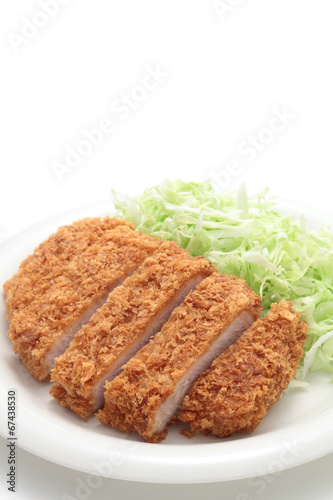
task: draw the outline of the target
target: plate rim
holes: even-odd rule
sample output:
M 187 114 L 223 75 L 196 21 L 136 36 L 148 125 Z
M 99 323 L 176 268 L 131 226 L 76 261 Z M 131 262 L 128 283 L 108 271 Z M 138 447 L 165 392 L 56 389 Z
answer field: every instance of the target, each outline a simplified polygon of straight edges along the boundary
M 227 481 L 259 476 L 259 473 L 252 474 L 254 467 L 243 467 L 242 472 L 237 467 L 240 457 L 228 458 L 229 465 L 218 453 L 222 444 L 227 452 L 235 441 L 219 441 L 196 444 L 186 447 L 187 452 L 178 450 L 182 445 L 169 444 L 168 442 L 157 445 L 132 440 L 128 437 L 120 438 L 116 437 L 111 439 L 112 446 L 122 457 L 122 463 L 119 457 L 117 466 L 113 466 L 111 475 L 100 472 L 91 468 L 91 459 L 88 465 L 86 462 L 74 463 L 70 453 L 67 458 L 60 454 L 60 449 L 54 457 L 45 451 L 45 446 L 38 446 L 28 437 L 27 421 L 23 423 L 19 420 L 19 429 L 24 430 L 27 434 L 18 438 L 18 446 L 44 459 L 72 469 L 103 476 L 132 481 L 166 484 L 184 484 Z M 106 200 L 99 202 L 85 205 L 54 215 L 36 223 L 5 240 L 0 246 L 0 256 L 6 254 L 8 250 L 20 240 L 31 239 L 35 233 L 39 232 L 54 224 L 55 228 L 65 224 L 64 220 L 75 220 L 72 218 L 88 216 L 84 212 L 93 212 L 90 216 L 97 216 L 94 212 L 115 211 L 112 202 Z M 308 446 L 308 452 L 299 455 L 291 464 L 283 464 L 283 470 L 306 463 L 333 452 L 333 425 L 329 432 L 330 440 L 326 434 L 323 447 L 313 450 L 306 439 L 302 438 L 296 432 L 296 447 Z M 283 434 L 283 429 L 272 438 L 269 449 L 265 456 L 257 457 L 258 472 L 267 460 L 274 460 L 281 449 L 281 438 Z M 279 197 L 277 207 L 281 204 L 293 208 L 291 213 L 314 211 L 317 217 L 323 217 L 333 219 L 328 213 L 303 204 Z M 333 400 L 322 417 L 323 425 L 318 428 L 312 430 L 317 440 L 322 440 L 322 429 L 328 421 L 333 421 Z M 67 441 L 72 445 L 77 446 L 77 437 L 74 433 Z M 100 442 L 97 447 L 100 453 L 99 457 L 104 456 L 104 460 L 109 458 L 105 450 L 100 450 Z M 21 407 L 19 414 L 23 413 L 29 422 L 29 410 Z M 202 452 L 206 453 L 206 474 L 203 470 L 203 459 Z M 248 450 L 243 454 L 242 461 L 249 460 L 250 455 Z M 3 395 L 7 390 L 0 379 L 0 391 Z M 44 435 L 46 428 L 39 428 L 40 436 L 47 439 Z M 256 442 L 260 442 L 265 438 L 260 435 L 254 437 Z M 200 450 L 200 458 L 193 453 L 198 446 Z M 0 434 L 6 438 L 6 433 L 0 425 Z M 227 472 L 223 475 L 218 474 L 223 466 Z M 211 457 L 206 452 L 208 447 L 214 453 Z M 175 458 L 175 448 L 178 454 Z M 183 463 L 184 457 L 188 463 Z M 236 465 L 233 470 L 234 460 Z

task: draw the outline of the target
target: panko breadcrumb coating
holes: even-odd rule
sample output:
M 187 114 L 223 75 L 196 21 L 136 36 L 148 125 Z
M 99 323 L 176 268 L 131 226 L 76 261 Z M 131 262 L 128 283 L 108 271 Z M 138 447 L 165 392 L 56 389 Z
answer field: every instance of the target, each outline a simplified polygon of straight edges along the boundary
M 11 279 L 6 281 L 3 286 L 6 296 L 6 316 L 9 323 L 15 314 L 19 312 L 27 306 L 37 297 L 47 291 L 57 277 L 61 275 L 68 264 L 76 255 L 79 255 L 104 235 L 105 231 L 124 225 L 134 229 L 133 224 L 123 219 L 118 219 L 107 217 L 102 218 L 87 218 L 73 222 L 73 224 L 61 227 L 53 234 L 37 247 L 32 255 L 28 256 L 21 264 L 18 270 Z
M 303 353 L 303 345 L 306 339 L 307 325 L 300 320 L 300 315 L 292 310 L 292 303 L 283 300 L 278 304 L 272 304 L 271 309 L 265 318 L 257 320 L 243 335 L 239 340 L 226 351 L 213 363 L 212 367 L 200 376 L 184 400 L 177 418 L 184 422 L 188 422 L 193 432 L 213 433 L 220 437 L 232 435 L 238 431 L 243 430 L 251 432 L 257 427 L 271 407 L 278 402 L 282 394 L 295 374 Z
M 181 249 L 173 242 L 164 242 L 155 252 L 142 263 L 134 274 L 127 278 L 123 284 L 115 289 L 109 296 L 105 304 L 92 316 L 90 320 L 75 336 L 68 349 L 56 361 L 51 377 L 55 383 L 49 392 L 64 406 L 68 406 L 82 417 L 86 419 L 102 406 L 105 381 L 113 378 L 120 372 L 121 368 L 154 334 L 158 332 L 169 317 L 173 309 L 182 302 L 187 294 L 203 279 L 213 273 L 215 269 L 206 258 L 194 258 L 185 250 Z
M 199 284 L 174 311 L 162 330 L 123 367 L 124 371 L 112 381 L 106 384 L 104 408 L 96 415 L 101 422 L 129 433 L 135 429 L 147 442 L 160 442 L 167 435 L 167 424 L 175 413 L 184 395 L 196 377 L 254 321 L 260 316 L 261 306 L 259 298 L 247 285 L 244 281 L 231 276 L 224 276 L 216 272 Z
M 22 361 L 31 374 L 39 380 L 48 379 L 54 362 L 54 358 L 63 353 L 78 330 L 105 301 L 111 290 L 123 282 L 125 278 L 131 274 L 145 258 L 158 248 L 162 241 L 132 230 L 126 226 L 120 226 L 115 229 L 106 231 L 103 237 L 96 243 L 87 248 L 82 254 L 77 256 L 69 263 L 64 272 L 50 289 L 36 299 L 22 311 L 14 316 L 9 329 L 8 336 L 13 342 L 14 351 L 19 354 Z

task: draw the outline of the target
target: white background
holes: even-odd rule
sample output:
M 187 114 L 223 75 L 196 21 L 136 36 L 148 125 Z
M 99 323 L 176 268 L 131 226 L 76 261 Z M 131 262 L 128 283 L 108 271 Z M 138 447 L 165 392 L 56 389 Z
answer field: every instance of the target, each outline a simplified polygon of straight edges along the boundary
M 0 241 L 5 238 L 51 215 L 82 205 L 107 199 L 111 189 L 131 194 L 140 194 L 142 190 L 167 178 L 201 181 L 215 172 L 226 192 L 245 181 L 250 192 L 258 192 L 268 185 L 273 193 L 331 211 L 333 84 L 332 58 L 333 40 L 332 22 L 333 6 L 331 0 L 270 0 L 225 0 L 228 11 L 217 10 L 213 0 L 121 0 L 71 0 L 63 3 L 53 15 L 40 15 L 42 0 L 2 0 L 0 6 L 1 57 L 0 100 L 1 173 L 0 192 Z M 106 118 L 114 121 L 114 132 L 104 135 L 101 144 L 93 146 L 77 167 L 59 178 L 54 171 L 54 162 L 65 163 L 66 152 L 85 139 L 83 131 L 95 129 Z M 147 68 L 158 69 L 164 74 L 156 88 L 143 94 L 139 87 L 146 78 Z M 110 107 L 130 94 L 133 107 L 126 118 Z M 289 123 L 270 133 L 268 129 L 277 111 L 290 114 Z M 28 497 L 21 487 L 18 498 L 31 498 L 33 481 L 38 489 L 47 487 L 22 474 Z M 222 485 L 218 489 L 203 485 L 200 490 L 203 496 L 217 499 L 224 490 Z M 156 498 L 157 486 L 145 489 L 141 484 L 138 498 Z M 258 137 L 260 150 L 244 155 L 244 144 Z M 157 491 L 183 496 L 185 489 L 168 486 Z M 226 173 L 230 160 L 238 162 L 228 183 Z M 65 474 L 60 468 L 49 466 L 50 474 Z M 306 498 L 310 488 L 304 488 L 302 499 Z M 312 474 L 309 464 L 303 474 Z M 32 28 L 30 22 L 45 26 Z M 22 462 L 29 459 L 22 451 Z M 113 498 L 121 494 L 116 488 Z M 324 492 L 316 498 L 326 499 Z M 289 498 L 301 498 L 294 493 Z M 61 498 L 61 491 L 53 498 Z

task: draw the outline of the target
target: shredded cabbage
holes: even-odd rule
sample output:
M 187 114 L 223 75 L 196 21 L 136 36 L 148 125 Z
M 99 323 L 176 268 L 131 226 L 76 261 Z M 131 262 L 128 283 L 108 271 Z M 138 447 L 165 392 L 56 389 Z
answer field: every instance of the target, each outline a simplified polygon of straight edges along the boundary
M 298 225 L 292 215 L 285 216 L 274 209 L 275 200 L 267 197 L 268 189 L 253 197 L 248 198 L 243 185 L 238 192 L 226 195 L 215 191 L 209 180 L 201 183 L 166 180 L 161 184 L 146 190 L 139 198 L 133 199 L 113 191 L 112 196 L 119 217 L 125 217 L 133 222 L 138 230 L 166 240 L 174 240 L 194 256 L 203 255 L 218 267 L 220 272 L 234 275 L 245 280 L 254 291 L 261 296 L 264 315 L 272 303 L 282 299 L 291 300 L 308 325 L 308 331 L 304 357 L 297 374 L 298 379 L 305 376 L 309 369 L 333 371 L 333 237 L 329 230 L 323 228 L 316 232 L 307 230 L 304 217 Z

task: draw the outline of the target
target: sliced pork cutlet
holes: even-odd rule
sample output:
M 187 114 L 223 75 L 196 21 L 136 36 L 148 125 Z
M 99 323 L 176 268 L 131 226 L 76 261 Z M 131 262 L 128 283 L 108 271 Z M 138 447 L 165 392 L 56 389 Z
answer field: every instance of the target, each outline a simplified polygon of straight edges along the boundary
M 224 276 L 216 272 L 199 284 L 174 311 L 162 330 L 123 367 L 124 371 L 112 381 L 106 384 L 104 408 L 97 415 L 100 421 L 126 432 L 137 431 L 147 442 L 158 442 L 165 438 L 167 431 L 167 424 L 174 415 L 185 395 L 194 381 L 212 362 L 218 356 L 247 329 L 260 314 L 261 308 L 259 297 L 250 289 L 244 281 L 231 276 Z
M 242 429 L 251 432 L 257 427 L 271 407 L 278 401 L 294 375 L 302 357 L 307 328 L 306 324 L 300 320 L 300 315 L 292 310 L 292 302 L 282 301 L 278 304 L 272 304 L 271 309 L 265 318 L 257 320 L 243 336 L 217 359 L 213 363 L 212 367 L 200 376 L 184 400 L 179 414 L 178 419 L 189 424 L 194 433 L 202 432 L 206 434 L 212 433 L 222 437 L 231 435 Z
M 123 365 L 158 332 L 170 316 L 174 308 L 182 302 L 190 291 L 194 289 L 202 280 L 213 273 L 215 269 L 206 258 L 192 258 L 187 251 L 179 248 L 174 242 L 166 242 L 140 265 L 138 269 L 110 294 L 106 302 L 77 334 L 64 354 L 55 360 L 55 366 L 50 377 L 55 383 L 50 392 L 63 406 L 67 406 L 86 419 L 104 404 L 104 388 L 106 380 L 111 380 L 120 372 Z
M 21 264 L 18 270 L 11 279 L 7 280 L 3 286 L 6 296 L 6 316 L 9 323 L 15 314 L 19 312 L 27 306 L 37 297 L 45 293 L 53 283 L 63 272 L 65 268 L 72 259 L 83 252 L 91 245 L 97 242 L 105 233 L 105 231 L 124 225 L 134 229 L 133 224 L 123 219 L 118 219 L 107 217 L 103 218 L 87 218 L 76 221 L 70 225 L 60 227 L 55 234 L 53 234 L 37 247 L 32 255 L 28 256 Z
M 35 300 L 21 312 L 15 315 L 10 325 L 8 336 L 13 342 L 14 351 L 19 354 L 22 361 L 33 376 L 40 380 L 49 379 L 51 369 L 54 363 L 54 359 L 65 351 L 73 337 L 105 301 L 108 295 L 114 288 L 122 283 L 141 263 L 149 255 L 160 245 L 161 240 L 136 232 L 125 226 L 121 226 L 107 232 L 98 243 L 91 246 L 81 255 L 75 257 L 68 265 L 63 274 L 49 290 Z

